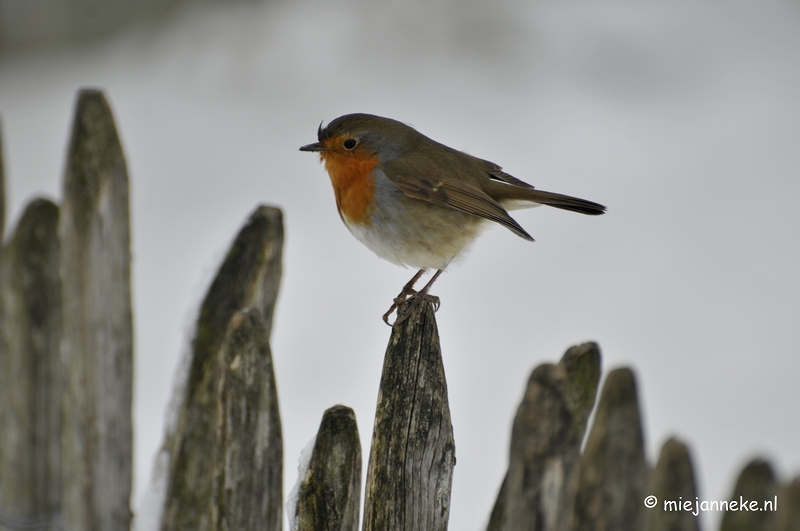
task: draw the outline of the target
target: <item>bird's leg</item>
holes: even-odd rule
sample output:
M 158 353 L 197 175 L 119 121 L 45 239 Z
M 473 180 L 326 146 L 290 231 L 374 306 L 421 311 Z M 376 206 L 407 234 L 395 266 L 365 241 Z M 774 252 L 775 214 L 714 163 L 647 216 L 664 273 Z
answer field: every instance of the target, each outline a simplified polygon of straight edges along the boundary
M 383 319 L 386 324 L 391 326 L 388 320 L 389 315 L 397 308 L 399 304 L 403 302 L 410 296 L 416 295 L 416 291 L 412 288 L 415 284 L 424 273 L 426 269 L 420 269 L 405 285 L 398 296 L 393 299 L 393 303 L 389 310 L 382 316 Z
M 423 303 L 427 300 L 431 301 L 434 305 L 434 311 L 438 311 L 440 303 L 439 297 L 428 295 L 428 292 L 433 284 L 441 274 L 444 271 L 440 269 L 436 272 L 428 283 L 420 290 L 410 298 L 410 303 L 408 308 L 401 317 L 400 314 L 394 323 L 402 322 L 412 316 L 415 322 L 418 318 L 422 308 Z
M 412 288 L 426 270 L 421 268 L 402 289 L 399 295 L 395 298 L 395 302 L 401 302 L 405 300 L 409 295 L 414 295 L 418 292 Z

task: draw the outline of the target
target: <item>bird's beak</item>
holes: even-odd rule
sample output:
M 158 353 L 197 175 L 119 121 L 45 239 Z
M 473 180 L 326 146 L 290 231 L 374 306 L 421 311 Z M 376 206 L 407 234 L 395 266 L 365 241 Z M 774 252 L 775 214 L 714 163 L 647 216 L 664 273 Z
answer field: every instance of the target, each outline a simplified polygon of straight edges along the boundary
M 322 146 L 319 142 L 315 143 L 314 143 L 303 146 L 299 148 L 300 151 L 313 152 L 317 152 L 324 151 L 326 147 Z

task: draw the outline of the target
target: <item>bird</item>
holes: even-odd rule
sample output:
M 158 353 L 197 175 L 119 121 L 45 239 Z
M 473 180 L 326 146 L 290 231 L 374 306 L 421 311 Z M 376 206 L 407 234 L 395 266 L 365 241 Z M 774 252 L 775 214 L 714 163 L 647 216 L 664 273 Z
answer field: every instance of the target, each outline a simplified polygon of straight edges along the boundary
M 509 215 L 508 210 L 544 205 L 588 215 L 605 214 L 606 207 L 598 203 L 566 195 L 541 190 L 503 171 L 501 166 L 449 147 L 426 136 L 401 121 L 369 114 L 356 113 L 340 116 L 317 130 L 317 141 L 300 147 L 300 151 L 317 153 L 330 178 L 339 215 L 353 236 L 381 258 L 398 265 L 419 270 L 403 288 L 382 318 L 388 325 L 391 313 L 397 309 L 396 323 L 418 312 L 426 297 L 438 308 L 438 298 L 428 295 L 432 285 L 451 262 L 470 246 L 488 224 L 497 223 L 527 241 L 535 241 L 521 225 Z M 413 287 L 426 270 L 436 270 L 429 282 L 419 292 Z M 412 303 L 401 317 L 400 308 L 404 302 Z

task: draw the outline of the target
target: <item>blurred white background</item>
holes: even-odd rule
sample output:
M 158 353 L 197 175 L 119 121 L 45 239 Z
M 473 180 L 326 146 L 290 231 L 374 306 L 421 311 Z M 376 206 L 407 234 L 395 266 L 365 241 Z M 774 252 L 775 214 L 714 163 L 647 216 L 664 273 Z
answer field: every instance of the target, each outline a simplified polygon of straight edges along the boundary
M 390 331 L 379 318 L 413 272 L 382 262 L 352 238 L 338 218 L 328 179 L 316 158 L 297 148 L 315 140 L 317 124 L 350 112 L 368 112 L 404 120 L 436 140 L 503 165 L 506 171 L 541 188 L 606 203 L 609 214 L 594 218 L 543 208 L 515 213 L 515 218 L 539 241 L 531 244 L 498 227 L 487 232 L 463 262 L 439 279 L 433 292 L 443 299 L 438 316 L 457 450 L 450 529 L 483 530 L 505 470 L 511 423 L 530 371 L 540 363 L 558 360 L 568 346 L 591 339 L 601 344 L 605 369 L 628 365 L 637 372 L 648 456 L 653 464 L 664 441 L 673 433 L 690 445 L 702 500 L 727 498 L 742 464 L 757 454 L 769 458 L 783 481 L 800 473 L 800 358 L 796 331 L 800 296 L 800 178 L 800 4 L 795 0 L 663 0 L 341 1 L 308 0 L 185 5 L 164 18 L 142 19 L 101 38 L 39 46 L 9 39 L 9 0 L 2 0 L 6 45 L 0 51 L 0 93 L 10 226 L 33 196 L 59 197 L 61 170 L 76 89 L 87 86 L 102 87 L 114 111 L 131 174 L 136 348 L 135 415 L 135 510 L 146 491 L 180 357 L 185 352 L 199 301 L 236 231 L 259 202 L 279 205 L 286 216 L 285 270 L 272 340 L 284 432 L 286 493 L 295 481 L 297 456 L 316 431 L 324 409 L 340 402 L 356 409 L 366 464 L 383 355 Z

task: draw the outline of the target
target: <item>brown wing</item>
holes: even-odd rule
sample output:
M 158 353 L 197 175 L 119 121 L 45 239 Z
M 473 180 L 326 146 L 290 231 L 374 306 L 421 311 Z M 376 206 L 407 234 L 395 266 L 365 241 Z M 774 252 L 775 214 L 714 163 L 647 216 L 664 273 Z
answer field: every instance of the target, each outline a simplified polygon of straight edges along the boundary
M 526 240 L 533 241 L 532 237 L 493 199 L 483 191 L 469 184 L 451 179 L 437 179 L 409 163 L 395 158 L 396 160 L 384 163 L 384 172 L 407 196 L 427 201 L 433 204 L 451 208 L 501 224 Z

